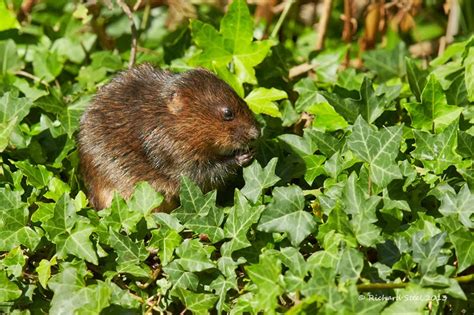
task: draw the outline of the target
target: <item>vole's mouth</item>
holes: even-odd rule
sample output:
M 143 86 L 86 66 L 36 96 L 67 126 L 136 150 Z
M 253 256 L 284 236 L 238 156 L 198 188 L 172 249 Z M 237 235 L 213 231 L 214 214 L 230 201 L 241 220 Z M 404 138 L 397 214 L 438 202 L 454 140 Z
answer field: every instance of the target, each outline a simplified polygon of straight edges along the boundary
M 245 148 L 240 148 L 232 150 L 221 151 L 221 156 L 227 159 L 233 159 L 237 165 L 241 166 L 245 166 L 247 165 L 252 161 L 255 154 L 255 149 L 247 147 L 243 147 Z

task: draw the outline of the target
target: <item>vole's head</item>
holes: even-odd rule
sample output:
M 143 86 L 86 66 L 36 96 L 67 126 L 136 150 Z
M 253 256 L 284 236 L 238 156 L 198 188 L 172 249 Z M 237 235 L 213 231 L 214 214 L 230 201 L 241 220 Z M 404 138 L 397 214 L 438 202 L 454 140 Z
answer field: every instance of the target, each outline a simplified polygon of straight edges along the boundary
M 180 139 L 185 139 L 194 146 L 192 150 L 196 152 L 196 156 L 233 162 L 239 165 L 244 165 L 249 163 L 253 157 L 252 145 L 260 135 L 259 126 L 243 99 L 239 97 L 231 87 L 212 73 L 203 69 L 196 69 L 178 75 L 171 84 L 173 93 L 167 108 L 180 126 Z

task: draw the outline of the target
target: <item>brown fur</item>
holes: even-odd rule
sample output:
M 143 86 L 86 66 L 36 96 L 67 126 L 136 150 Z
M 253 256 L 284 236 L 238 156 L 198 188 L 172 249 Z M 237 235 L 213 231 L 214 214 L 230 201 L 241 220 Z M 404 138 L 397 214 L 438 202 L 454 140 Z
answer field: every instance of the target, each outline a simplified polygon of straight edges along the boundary
M 167 211 L 176 206 L 180 176 L 187 175 L 205 191 L 217 188 L 243 164 L 248 163 L 253 157 L 248 145 L 260 135 L 255 119 L 243 100 L 224 82 L 207 70 L 197 69 L 180 74 L 155 69 L 150 65 L 144 64 L 120 74 L 100 90 L 91 104 L 82 117 L 79 135 L 79 150 L 82 172 L 92 206 L 98 210 L 110 205 L 114 190 L 118 191 L 125 197 L 130 196 L 136 183 L 140 181 L 147 181 L 165 196 L 165 203 L 159 210 Z M 234 119 L 225 121 L 223 112 L 225 108 L 231 109 L 234 114 Z

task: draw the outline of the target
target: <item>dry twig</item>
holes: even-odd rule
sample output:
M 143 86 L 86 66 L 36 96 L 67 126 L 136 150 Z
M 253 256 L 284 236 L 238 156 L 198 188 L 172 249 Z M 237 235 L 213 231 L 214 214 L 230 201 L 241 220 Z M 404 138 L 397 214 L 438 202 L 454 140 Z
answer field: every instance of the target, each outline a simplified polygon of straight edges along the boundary
M 332 0 L 324 0 L 323 6 L 323 10 L 318 26 L 317 40 L 315 49 L 319 51 L 323 49 L 328 25 L 331 12 L 332 4 Z
M 129 64 L 129 69 L 133 67 L 135 63 L 137 51 L 138 35 L 136 26 L 133 17 L 133 15 L 128 5 L 121 0 L 117 0 L 118 5 L 122 8 L 123 11 L 127 16 L 130 22 L 131 31 L 132 39 L 130 55 Z

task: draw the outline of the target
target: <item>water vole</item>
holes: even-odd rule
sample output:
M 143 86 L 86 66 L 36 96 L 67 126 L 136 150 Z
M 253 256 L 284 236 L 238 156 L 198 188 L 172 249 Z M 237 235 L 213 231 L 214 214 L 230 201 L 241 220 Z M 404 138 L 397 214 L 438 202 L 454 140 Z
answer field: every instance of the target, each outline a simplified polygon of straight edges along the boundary
M 78 136 L 82 175 L 88 191 L 89 200 L 94 208 L 101 209 L 110 205 L 115 189 L 127 198 L 138 181 L 147 181 L 165 196 L 165 203 L 159 210 L 168 211 L 176 205 L 181 175 L 188 176 L 205 191 L 217 188 L 223 184 L 226 178 L 237 171 L 239 167 L 249 163 L 254 157 L 249 145 L 260 136 L 259 128 L 251 112 L 243 100 L 223 81 L 207 70 L 201 69 L 191 70 L 180 74 L 159 70 L 148 64 L 143 64 L 120 74 L 109 83 L 100 89 L 95 98 L 82 117 Z

